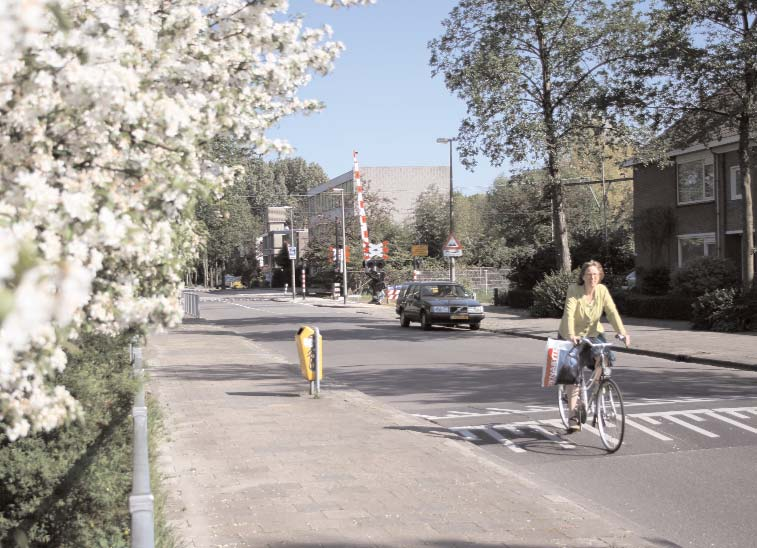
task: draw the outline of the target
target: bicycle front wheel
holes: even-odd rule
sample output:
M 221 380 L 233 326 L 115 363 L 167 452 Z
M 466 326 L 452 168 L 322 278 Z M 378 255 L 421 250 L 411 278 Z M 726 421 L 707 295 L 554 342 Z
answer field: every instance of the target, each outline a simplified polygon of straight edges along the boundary
M 569 386 L 561 384 L 558 387 L 558 406 L 560 417 L 565 428 L 567 429 L 569 426 L 569 396 L 568 398 Z
M 625 426 L 625 416 L 622 395 L 618 386 L 612 379 L 604 379 L 598 387 L 595 403 L 595 410 L 598 429 L 601 441 L 609 453 L 617 452 L 623 442 Z

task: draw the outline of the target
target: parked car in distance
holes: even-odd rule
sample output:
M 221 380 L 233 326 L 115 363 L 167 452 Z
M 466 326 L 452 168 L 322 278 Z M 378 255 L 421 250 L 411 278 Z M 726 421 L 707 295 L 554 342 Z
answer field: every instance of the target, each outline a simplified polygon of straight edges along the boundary
M 400 317 L 400 323 L 402 327 L 409 327 L 411 322 L 418 321 L 425 330 L 430 330 L 433 325 L 455 326 L 460 325 L 468 325 L 471 330 L 477 330 L 485 316 L 482 305 L 461 285 L 453 282 L 441 281 L 409 282 L 406 287 L 402 287 L 395 308 Z

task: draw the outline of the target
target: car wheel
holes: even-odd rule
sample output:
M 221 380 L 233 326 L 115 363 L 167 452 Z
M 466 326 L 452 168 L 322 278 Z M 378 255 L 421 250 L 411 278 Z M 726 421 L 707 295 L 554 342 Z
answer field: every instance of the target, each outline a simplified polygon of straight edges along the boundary
M 427 314 L 425 311 L 422 311 L 420 316 L 420 320 L 422 328 L 425 330 L 431 330 L 432 324 L 431 324 Z
M 470 331 L 471 330 L 479 330 L 480 328 L 480 322 L 475 322 L 477 323 L 473 323 L 469 324 Z
M 400 319 L 401 327 L 409 327 L 410 325 L 410 320 L 406 318 L 405 312 L 403 309 L 400 313 Z

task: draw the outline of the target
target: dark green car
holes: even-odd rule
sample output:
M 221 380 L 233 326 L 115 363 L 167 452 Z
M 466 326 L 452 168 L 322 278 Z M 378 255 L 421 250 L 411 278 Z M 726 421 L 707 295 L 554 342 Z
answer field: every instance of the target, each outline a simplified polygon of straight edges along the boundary
M 434 325 L 454 326 L 461 325 L 468 325 L 471 330 L 477 330 L 485 316 L 482 305 L 462 285 L 452 282 L 435 281 L 437 282 L 412 282 L 402 289 L 396 305 L 396 311 L 400 317 L 401 327 L 408 327 L 412 321 L 420 322 L 423 329 L 429 330 Z

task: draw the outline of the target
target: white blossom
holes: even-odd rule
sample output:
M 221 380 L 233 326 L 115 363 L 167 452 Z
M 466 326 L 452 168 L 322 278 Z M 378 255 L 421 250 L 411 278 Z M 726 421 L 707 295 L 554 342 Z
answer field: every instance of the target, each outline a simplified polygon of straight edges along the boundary
M 129 329 L 175 325 L 181 318 L 179 299 L 183 269 L 200 247 L 190 207 L 197 195 L 220 194 L 233 179 L 236 171 L 207 161 L 206 144 L 229 134 L 261 151 L 291 149 L 286 142 L 266 138 L 266 130 L 288 115 L 320 108 L 318 102 L 296 96 L 314 73 L 327 73 L 344 46 L 331 40 L 331 28 L 304 29 L 301 20 L 288 18 L 286 0 L 178 0 L 166 3 L 158 0 L 3 0 L 0 4 L 0 212 L 0 426 L 10 440 L 55 427 L 81 415 L 81 408 L 65 388 L 52 380 L 66 365 L 64 339 L 77 339 L 82 328 L 113 336 Z M 369 0 L 317 0 L 334 7 L 373 3 Z

